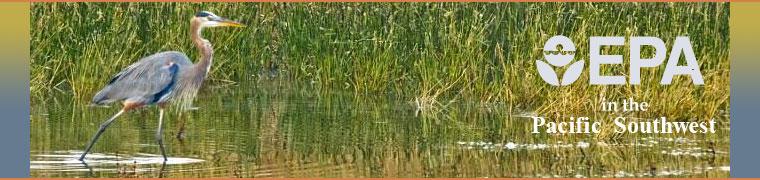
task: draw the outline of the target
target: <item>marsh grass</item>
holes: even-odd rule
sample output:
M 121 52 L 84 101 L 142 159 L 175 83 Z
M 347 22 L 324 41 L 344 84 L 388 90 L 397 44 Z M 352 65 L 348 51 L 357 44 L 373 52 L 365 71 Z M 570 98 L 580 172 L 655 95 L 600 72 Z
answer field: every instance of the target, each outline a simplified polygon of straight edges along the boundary
M 86 104 L 94 92 L 101 88 L 110 76 L 142 57 L 161 51 L 175 50 L 186 52 L 193 60 L 198 56 L 189 39 L 189 19 L 196 11 L 205 10 L 248 24 L 248 28 L 217 28 L 205 30 L 204 34 L 215 46 L 215 62 L 209 77 L 211 84 L 255 84 L 266 79 L 265 73 L 275 67 L 280 77 L 293 85 L 320 92 L 350 91 L 359 96 L 372 96 L 382 94 L 409 101 L 420 99 L 429 104 L 453 101 L 508 104 L 511 109 L 535 110 L 542 113 L 572 113 L 579 114 L 597 111 L 597 104 L 601 99 L 618 100 L 629 97 L 652 104 L 652 109 L 641 114 L 667 116 L 674 119 L 706 120 L 729 109 L 728 3 L 405 3 L 33 3 L 31 11 L 31 91 L 34 98 L 45 99 L 53 90 L 72 94 L 77 101 Z M 675 36 L 689 36 L 705 79 L 705 86 L 694 86 L 688 77 L 675 77 L 672 85 L 659 85 L 664 66 L 642 70 L 642 85 L 604 86 L 588 85 L 588 72 L 584 73 L 571 87 L 552 87 L 537 76 L 534 61 L 542 58 L 542 45 L 549 37 L 560 34 L 570 37 L 579 49 L 575 58 L 587 60 L 588 36 L 653 36 L 662 38 L 670 49 Z M 603 74 L 628 75 L 628 65 L 605 66 Z M 628 55 L 626 47 L 606 48 L 603 53 Z

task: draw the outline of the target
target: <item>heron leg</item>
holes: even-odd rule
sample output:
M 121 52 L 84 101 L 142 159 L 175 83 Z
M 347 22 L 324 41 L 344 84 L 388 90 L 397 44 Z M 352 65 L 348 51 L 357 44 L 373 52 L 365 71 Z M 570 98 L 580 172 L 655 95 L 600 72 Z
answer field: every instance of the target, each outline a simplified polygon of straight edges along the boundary
M 101 134 L 105 131 L 107 127 L 109 127 L 112 122 L 126 110 L 123 109 L 121 110 L 109 119 L 100 125 L 100 127 L 98 131 L 92 138 L 92 139 L 87 146 L 84 152 L 79 159 L 79 161 L 83 161 L 85 157 L 99 138 Z
M 157 177 L 162 178 L 166 175 L 165 174 L 166 161 L 164 161 L 161 166 L 160 170 L 159 171 L 159 176 Z
M 178 119 L 177 117 L 178 127 L 178 131 L 175 137 L 182 144 L 185 137 L 185 118 L 186 118 L 182 113 L 178 113 Z
M 162 122 L 163 118 L 164 110 L 163 108 L 160 108 L 159 113 L 159 117 L 158 128 L 155 136 L 160 148 L 160 150 L 164 159 L 164 161 L 167 161 L 167 157 L 165 151 L 163 142 L 162 137 Z

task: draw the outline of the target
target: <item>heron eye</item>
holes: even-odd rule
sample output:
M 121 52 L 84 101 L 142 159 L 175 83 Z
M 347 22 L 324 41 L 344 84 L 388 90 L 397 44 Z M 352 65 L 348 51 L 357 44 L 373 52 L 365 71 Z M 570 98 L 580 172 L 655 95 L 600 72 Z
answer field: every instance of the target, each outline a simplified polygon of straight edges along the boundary
M 199 12 L 196 14 L 196 17 L 208 17 L 211 15 L 207 12 L 203 11 Z

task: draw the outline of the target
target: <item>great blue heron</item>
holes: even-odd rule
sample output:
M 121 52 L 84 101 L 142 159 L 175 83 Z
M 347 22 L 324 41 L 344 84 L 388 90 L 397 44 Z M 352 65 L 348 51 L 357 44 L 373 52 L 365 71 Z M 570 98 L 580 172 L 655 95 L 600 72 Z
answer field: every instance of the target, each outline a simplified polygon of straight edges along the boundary
M 191 102 L 207 75 L 212 63 L 213 49 L 209 41 L 201 37 L 202 29 L 206 27 L 218 27 L 222 26 L 245 27 L 243 24 L 220 17 L 210 12 L 200 11 L 190 20 L 192 41 L 200 52 L 200 60 L 194 65 L 184 53 L 173 51 L 161 52 L 145 57 L 113 76 L 106 86 L 95 95 L 92 103 L 102 105 L 122 100 L 123 108 L 110 118 L 101 124 L 99 130 L 92 138 L 79 160 L 82 162 L 100 136 L 115 119 L 122 114 L 136 108 L 152 105 L 157 105 L 159 109 L 159 119 L 157 131 L 155 137 L 165 162 L 167 159 L 162 139 L 162 124 L 164 109 L 168 102 L 179 100 L 186 104 Z

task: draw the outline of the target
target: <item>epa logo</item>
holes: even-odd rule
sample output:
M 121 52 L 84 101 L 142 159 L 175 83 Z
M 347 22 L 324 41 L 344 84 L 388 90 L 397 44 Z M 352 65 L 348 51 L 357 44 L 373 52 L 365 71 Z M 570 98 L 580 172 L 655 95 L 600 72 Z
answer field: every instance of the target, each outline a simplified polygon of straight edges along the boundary
M 602 54 L 601 49 L 606 46 L 626 46 L 626 39 L 622 37 L 589 37 L 589 83 L 596 85 L 623 85 L 629 83 L 635 85 L 641 84 L 641 68 L 655 68 L 666 62 L 666 44 L 658 37 L 631 37 L 628 43 L 630 48 L 628 57 L 629 67 L 628 76 L 622 75 L 601 75 L 601 65 L 622 65 L 624 55 Z M 585 65 L 583 60 L 578 60 L 574 62 L 576 49 L 574 43 L 567 37 L 559 35 L 551 38 L 545 43 L 543 51 L 544 60 L 536 60 L 537 71 L 542 79 L 549 84 L 556 86 L 567 86 L 576 81 L 582 73 Z M 688 37 L 679 36 L 675 39 L 659 84 L 666 85 L 671 84 L 673 77 L 679 75 L 689 76 L 695 85 L 703 85 L 704 81 L 690 41 Z M 641 51 L 646 46 L 652 47 L 654 51 L 651 57 L 641 57 Z M 568 66 L 561 77 L 556 73 L 555 68 Z M 685 58 L 685 65 L 679 65 L 680 56 Z
M 564 36 L 554 36 L 547 41 L 544 46 L 544 53 L 543 51 L 544 58 L 548 63 L 541 60 L 536 60 L 537 69 L 541 78 L 548 83 L 555 86 L 566 86 L 576 81 L 581 75 L 584 64 L 583 60 L 578 61 L 569 66 L 562 77 L 561 82 L 553 67 L 563 67 L 569 64 L 574 60 L 575 54 L 575 46 L 569 38 Z

